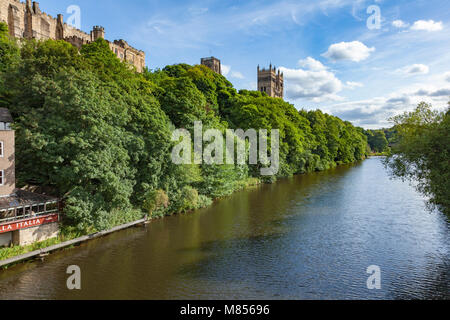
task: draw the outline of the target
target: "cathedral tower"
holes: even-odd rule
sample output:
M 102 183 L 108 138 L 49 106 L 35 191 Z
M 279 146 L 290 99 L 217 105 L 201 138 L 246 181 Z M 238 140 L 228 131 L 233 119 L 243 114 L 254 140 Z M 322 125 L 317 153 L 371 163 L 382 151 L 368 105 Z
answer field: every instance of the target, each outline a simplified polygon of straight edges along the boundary
M 284 99 L 284 75 L 278 70 L 270 65 L 269 69 L 262 69 L 258 66 L 257 70 L 258 74 L 258 91 L 262 92 L 266 92 L 270 97 L 274 97 Z

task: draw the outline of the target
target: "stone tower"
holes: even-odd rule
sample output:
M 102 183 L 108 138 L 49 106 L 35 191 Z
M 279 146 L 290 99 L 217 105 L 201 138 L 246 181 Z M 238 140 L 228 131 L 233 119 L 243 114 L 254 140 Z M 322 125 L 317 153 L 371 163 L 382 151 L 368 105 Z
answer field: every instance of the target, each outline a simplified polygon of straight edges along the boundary
M 99 26 L 94 26 L 92 31 L 91 32 L 91 37 L 92 41 L 96 41 L 97 39 L 101 38 L 105 39 L 105 29 L 103 27 Z
M 55 38 L 57 40 L 64 40 L 64 25 L 63 18 L 62 14 L 58 14 L 57 16 L 57 20 Z
M 269 69 L 262 69 L 258 66 L 257 70 L 258 74 L 258 91 L 265 92 L 271 97 L 274 97 L 284 99 L 284 75 L 278 69 L 278 72 L 274 66 L 273 69 L 271 64 Z
M 215 72 L 219 74 L 222 74 L 221 69 L 221 61 L 218 59 L 214 57 L 211 57 L 207 58 L 202 58 L 201 60 L 201 64 L 209 68 Z

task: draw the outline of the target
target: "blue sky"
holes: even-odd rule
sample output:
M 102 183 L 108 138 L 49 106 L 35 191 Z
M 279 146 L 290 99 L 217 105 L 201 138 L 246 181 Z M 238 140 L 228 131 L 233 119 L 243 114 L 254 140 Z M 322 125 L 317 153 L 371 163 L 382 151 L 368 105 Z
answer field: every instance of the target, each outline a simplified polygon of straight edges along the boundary
M 153 69 L 176 63 L 198 64 L 201 57 L 216 56 L 221 60 L 227 77 L 237 89 L 256 89 L 256 65 L 267 66 L 271 63 L 285 71 L 286 99 L 298 108 L 315 109 L 319 108 L 365 128 L 378 128 L 390 125 L 387 119 L 395 114 L 412 109 L 420 101 L 431 102 L 436 109 L 445 109 L 450 98 L 450 3 L 446 0 L 422 0 L 414 1 L 398 0 L 332 0 L 260 1 L 205 0 L 187 1 L 133 0 L 129 1 L 41 0 L 40 5 L 42 10 L 51 14 L 64 13 L 65 20 L 71 15 L 65 12 L 70 5 L 78 5 L 81 9 L 81 23 L 83 31 L 90 31 L 93 25 L 103 25 L 106 30 L 106 38 L 110 40 L 123 38 L 132 45 L 147 52 L 147 66 Z M 379 8 L 381 17 L 379 29 L 368 28 L 367 23 L 374 11 L 366 12 L 373 4 Z

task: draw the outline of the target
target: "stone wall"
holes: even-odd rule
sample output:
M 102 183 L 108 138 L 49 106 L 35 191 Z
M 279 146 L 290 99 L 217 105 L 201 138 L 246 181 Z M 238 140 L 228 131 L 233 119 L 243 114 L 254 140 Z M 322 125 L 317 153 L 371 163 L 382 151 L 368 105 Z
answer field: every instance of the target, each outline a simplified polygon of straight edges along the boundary
M 10 246 L 12 239 L 12 232 L 7 232 L 9 233 L 4 233 L 0 234 L 0 248 L 2 247 L 6 247 Z
M 3 179 L 3 185 L 0 185 L 0 197 L 3 196 L 9 195 L 14 192 L 15 188 L 15 135 L 14 131 L 10 130 L 0 130 L 0 141 L 3 142 L 3 156 L 0 156 L 0 168 L 2 168 L 4 176 Z
M 138 72 L 142 72 L 145 67 L 145 53 L 130 46 L 128 44 L 125 40 L 115 40 L 113 43 L 109 42 L 111 50 L 115 53 L 118 58 L 131 64 L 135 66 Z
M 59 232 L 59 223 L 55 222 L 56 223 L 52 223 L 38 226 L 19 230 L 12 232 L 12 241 L 14 245 L 21 245 L 19 246 L 29 245 L 38 242 L 57 237 Z
M 209 68 L 213 71 L 219 74 L 222 74 L 221 65 L 221 61 L 218 59 L 214 57 L 211 57 L 207 58 L 202 58 L 201 60 L 201 64 Z

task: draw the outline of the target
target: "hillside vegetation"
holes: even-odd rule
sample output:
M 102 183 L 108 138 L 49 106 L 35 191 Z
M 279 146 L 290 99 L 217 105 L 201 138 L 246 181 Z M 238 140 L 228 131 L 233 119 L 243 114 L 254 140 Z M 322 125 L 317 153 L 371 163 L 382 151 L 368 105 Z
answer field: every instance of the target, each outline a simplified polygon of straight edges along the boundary
M 367 139 L 364 130 L 320 111 L 298 111 L 291 104 L 255 91 L 237 91 L 226 78 L 213 72 L 206 67 L 181 64 L 139 74 L 116 58 L 103 39 L 84 46 L 80 52 L 65 41 L 21 41 L 20 45 L 8 37 L 6 25 L 0 25 L 0 106 L 9 108 L 15 120 L 16 139 L 17 177 L 19 187 L 28 184 L 50 187 L 56 195 L 64 200 L 64 223 L 78 231 L 89 232 L 105 229 L 117 224 L 139 218 L 145 214 L 156 216 L 182 212 L 209 205 L 213 199 L 229 195 L 239 189 L 262 182 L 273 182 L 278 178 L 327 169 L 363 159 L 367 154 Z M 228 128 L 281 130 L 280 169 L 277 176 L 268 178 L 259 176 L 259 165 L 174 165 L 171 160 L 171 133 L 176 128 L 185 128 L 193 133 L 193 122 L 203 121 L 203 129 L 214 128 L 224 131 Z

